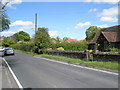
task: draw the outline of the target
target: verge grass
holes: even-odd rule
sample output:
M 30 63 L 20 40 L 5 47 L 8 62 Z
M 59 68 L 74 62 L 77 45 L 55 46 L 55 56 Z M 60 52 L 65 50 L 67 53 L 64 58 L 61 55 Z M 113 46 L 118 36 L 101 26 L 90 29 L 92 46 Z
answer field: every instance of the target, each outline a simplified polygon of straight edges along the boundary
M 110 62 L 96 61 L 87 61 L 78 59 L 70 58 L 61 56 L 51 55 L 43 54 L 40 56 L 47 58 L 57 60 L 66 62 L 71 63 L 83 65 L 88 66 L 97 67 L 109 69 L 114 70 L 119 70 L 120 72 L 120 66 L 118 69 L 118 67 L 120 64 L 120 63 L 114 62 Z

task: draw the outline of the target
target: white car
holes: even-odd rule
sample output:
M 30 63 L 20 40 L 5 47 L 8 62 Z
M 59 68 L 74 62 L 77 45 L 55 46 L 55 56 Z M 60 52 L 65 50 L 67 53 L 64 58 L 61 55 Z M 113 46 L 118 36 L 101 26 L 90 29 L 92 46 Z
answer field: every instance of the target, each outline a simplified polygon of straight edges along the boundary
M 14 55 L 14 50 L 11 48 L 5 48 L 4 54 L 7 55 Z

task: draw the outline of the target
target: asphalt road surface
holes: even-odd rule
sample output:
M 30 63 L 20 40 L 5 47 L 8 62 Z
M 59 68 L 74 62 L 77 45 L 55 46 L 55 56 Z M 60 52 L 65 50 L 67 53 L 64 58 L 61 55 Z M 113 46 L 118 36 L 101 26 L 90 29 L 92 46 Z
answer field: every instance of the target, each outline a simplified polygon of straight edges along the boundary
M 15 52 L 17 53 L 13 56 L 5 56 L 5 58 L 8 63 L 17 77 L 21 84 L 22 84 L 23 88 L 118 88 L 118 75 L 111 74 L 97 71 L 86 69 L 78 67 L 72 66 L 46 60 L 42 58 L 37 58 L 31 55 Z

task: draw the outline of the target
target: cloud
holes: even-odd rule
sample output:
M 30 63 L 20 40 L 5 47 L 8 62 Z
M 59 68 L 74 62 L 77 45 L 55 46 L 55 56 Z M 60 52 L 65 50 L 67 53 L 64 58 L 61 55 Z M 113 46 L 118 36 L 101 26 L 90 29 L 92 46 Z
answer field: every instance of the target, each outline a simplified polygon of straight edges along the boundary
M 27 26 L 32 25 L 34 24 L 30 21 L 26 21 L 18 20 L 12 23 L 11 24 L 10 26 L 12 27 L 13 26 Z
M 92 9 L 91 9 L 87 12 L 97 12 L 99 10 L 95 8 Z
M 5 31 L 1 32 L 2 37 L 3 35 L 6 36 L 10 36 L 16 33 L 17 32 L 11 31 Z
M 17 26 L 19 26 L 18 31 L 23 31 L 27 29 L 34 29 L 34 24 L 30 21 L 26 21 L 18 20 L 10 24 L 10 27 Z
M 100 21 L 107 22 L 117 22 L 119 20 L 115 17 L 102 17 L 101 16 Z
M 94 25 L 101 28 L 103 28 L 110 27 L 108 25 Z
M 100 21 L 105 22 L 117 22 L 118 21 L 117 17 L 119 13 L 120 14 L 118 11 L 118 8 L 120 9 L 120 7 L 113 7 L 108 9 L 102 9 L 104 10 L 100 13 L 99 14 L 98 16 L 100 17 Z
M 99 14 L 99 16 L 114 16 L 118 15 L 118 7 L 114 7 L 107 9 L 103 9 L 102 13 Z
M 88 22 L 84 22 L 86 23 L 80 23 L 75 26 L 75 29 L 79 29 L 90 25 L 92 23 Z
M 11 5 L 16 4 L 21 4 L 22 2 L 22 0 L 4 0 L 0 1 L 4 4 L 7 2 L 10 2 L 6 5 L 11 8 L 16 9 L 16 8 Z
M 18 28 L 18 31 L 31 30 L 35 29 L 34 28 L 33 24 L 32 26 L 22 26 Z
M 104 3 L 115 4 L 119 2 L 119 0 L 84 0 L 84 2 L 91 2 L 100 3 Z
M 58 36 L 58 31 L 48 31 L 48 32 L 50 36 L 50 37 L 54 37 Z

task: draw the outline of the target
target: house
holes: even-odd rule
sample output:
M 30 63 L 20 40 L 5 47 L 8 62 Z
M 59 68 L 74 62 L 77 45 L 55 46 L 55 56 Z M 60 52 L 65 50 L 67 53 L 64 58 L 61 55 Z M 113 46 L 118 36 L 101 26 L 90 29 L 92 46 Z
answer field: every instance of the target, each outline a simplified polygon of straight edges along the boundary
M 110 49 L 108 48 L 116 48 L 120 49 L 120 25 L 116 25 L 118 26 L 113 26 L 108 28 L 104 28 L 97 32 L 93 39 L 91 41 L 88 46 L 88 49 L 92 49 L 96 50 L 96 49 L 100 51 L 106 51 Z

